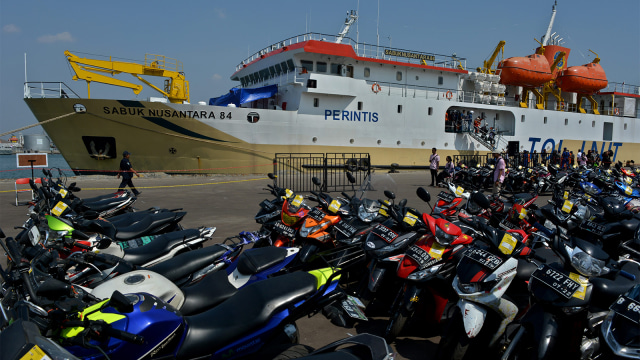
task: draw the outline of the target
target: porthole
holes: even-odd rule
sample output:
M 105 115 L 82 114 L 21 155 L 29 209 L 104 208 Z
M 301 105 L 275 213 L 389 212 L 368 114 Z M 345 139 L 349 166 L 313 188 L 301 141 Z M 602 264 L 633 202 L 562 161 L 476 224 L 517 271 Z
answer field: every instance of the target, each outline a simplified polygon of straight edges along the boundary
M 377 140 L 377 144 L 380 145 L 381 145 L 382 141 L 381 140 Z
M 313 137 L 312 140 L 313 143 L 316 143 L 317 141 L 317 137 Z
M 350 139 L 350 144 L 352 144 L 356 141 L 354 139 Z

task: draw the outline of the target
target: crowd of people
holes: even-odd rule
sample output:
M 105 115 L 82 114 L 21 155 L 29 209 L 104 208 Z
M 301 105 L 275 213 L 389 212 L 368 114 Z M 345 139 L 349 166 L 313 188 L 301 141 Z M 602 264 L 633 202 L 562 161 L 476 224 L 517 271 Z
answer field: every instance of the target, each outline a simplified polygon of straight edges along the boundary
M 582 165 L 590 167 L 602 167 L 606 169 L 610 169 L 614 156 L 613 150 L 604 151 L 601 155 L 597 150 L 589 150 L 586 152 L 579 150 L 575 153 L 569 150 L 565 147 L 562 151 L 555 150 L 549 153 L 544 148 L 540 154 L 535 149 L 532 154 L 526 150 L 515 155 L 510 155 L 505 152 L 503 156 L 506 162 L 511 166 L 516 166 L 521 165 L 525 167 L 529 167 L 541 165 L 551 165 L 549 164 L 559 165 L 563 170 L 577 165 Z
M 484 138 L 493 145 L 495 142 L 495 130 L 493 127 L 489 127 L 486 121 L 479 115 L 474 117 L 474 110 L 463 110 L 451 109 L 445 113 L 445 132 L 459 133 L 468 132 L 472 132 L 479 135 Z

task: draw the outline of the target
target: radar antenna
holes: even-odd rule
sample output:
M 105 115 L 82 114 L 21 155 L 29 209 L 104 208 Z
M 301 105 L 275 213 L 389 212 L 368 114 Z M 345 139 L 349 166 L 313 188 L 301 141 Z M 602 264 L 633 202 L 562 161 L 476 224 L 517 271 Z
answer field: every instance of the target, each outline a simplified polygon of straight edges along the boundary
M 347 12 L 347 17 L 343 26 L 342 30 L 340 31 L 336 40 L 336 43 L 340 44 L 349 31 L 349 30 L 351 26 L 357 19 L 358 18 L 356 10 L 352 10 L 349 12 Z

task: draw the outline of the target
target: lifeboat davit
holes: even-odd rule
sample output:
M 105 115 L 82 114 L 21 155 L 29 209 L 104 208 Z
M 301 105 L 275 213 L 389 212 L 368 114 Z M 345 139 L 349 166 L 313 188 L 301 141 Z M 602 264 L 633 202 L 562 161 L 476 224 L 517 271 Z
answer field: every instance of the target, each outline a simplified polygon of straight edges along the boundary
M 549 81 L 554 77 L 550 69 L 550 64 L 545 56 L 537 54 L 533 54 L 525 57 L 513 57 L 502 60 L 496 67 L 501 70 L 500 76 L 502 84 L 529 87 L 538 87 Z
M 570 67 L 560 73 L 557 78 L 557 85 L 564 91 L 569 92 L 573 92 L 581 94 L 592 94 L 606 87 L 608 83 L 605 72 L 600 64 L 591 62 L 591 63 L 583 65 Z

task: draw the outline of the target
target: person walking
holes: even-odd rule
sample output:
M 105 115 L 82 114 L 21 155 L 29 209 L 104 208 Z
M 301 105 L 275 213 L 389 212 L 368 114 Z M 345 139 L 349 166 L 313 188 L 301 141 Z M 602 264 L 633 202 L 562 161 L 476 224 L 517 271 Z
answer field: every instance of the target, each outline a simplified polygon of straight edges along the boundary
M 500 153 L 494 150 L 493 155 L 495 165 L 495 169 L 493 175 L 493 186 L 492 193 L 495 199 L 499 195 L 501 190 L 502 184 L 505 178 L 506 164 Z
M 432 149 L 432 153 L 430 156 L 429 160 L 430 164 L 431 180 L 431 185 L 429 186 L 437 186 L 437 172 L 439 168 L 439 164 L 440 158 L 435 147 L 433 148 Z
M 604 169 L 610 169 L 612 161 L 610 155 L 608 151 L 604 151 L 602 154 L 602 165 Z
M 120 163 L 120 170 L 116 177 L 119 178 L 122 176 L 122 181 L 118 189 L 119 191 L 124 189 L 127 185 L 130 187 L 135 196 L 139 196 L 142 193 L 136 189 L 132 182 L 132 178 L 134 173 L 139 179 L 140 176 L 138 172 L 133 168 L 129 159 L 131 154 L 125 150 L 123 153 L 123 157 Z

